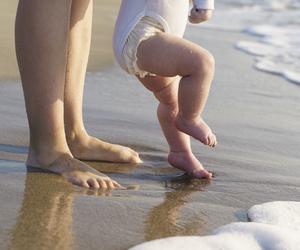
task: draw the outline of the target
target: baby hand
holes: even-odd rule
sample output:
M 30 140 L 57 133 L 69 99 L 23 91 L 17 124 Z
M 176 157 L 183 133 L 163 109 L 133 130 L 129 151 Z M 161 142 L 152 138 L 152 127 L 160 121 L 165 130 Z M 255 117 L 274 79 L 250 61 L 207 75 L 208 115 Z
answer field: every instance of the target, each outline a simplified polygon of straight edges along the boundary
M 200 23 L 208 20 L 211 19 L 213 11 L 214 10 L 203 9 L 199 9 L 194 6 L 190 13 L 189 17 L 189 21 L 192 23 Z

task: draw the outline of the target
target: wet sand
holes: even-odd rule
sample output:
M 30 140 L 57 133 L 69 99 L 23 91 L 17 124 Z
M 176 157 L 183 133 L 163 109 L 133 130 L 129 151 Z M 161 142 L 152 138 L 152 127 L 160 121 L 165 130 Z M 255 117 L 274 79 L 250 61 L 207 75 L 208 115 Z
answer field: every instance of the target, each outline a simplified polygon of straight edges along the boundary
M 52 174 L 27 171 L 24 162 L 26 156 L 28 140 L 28 130 L 21 88 L 19 81 L 2 81 L 0 85 L 0 223 L 0 249 L 79 249 L 122 250 L 147 240 L 176 235 L 206 235 L 219 226 L 235 221 L 247 221 L 246 212 L 250 206 L 264 202 L 278 200 L 300 200 L 300 174 L 299 163 L 300 133 L 299 109 L 300 92 L 299 86 L 291 84 L 275 76 L 265 74 L 252 69 L 252 58 L 234 49 L 234 42 L 244 38 L 243 34 L 228 31 L 199 29 L 195 27 L 189 27 L 187 37 L 212 51 L 216 58 L 217 64 L 216 76 L 204 116 L 219 136 L 219 145 L 214 151 L 193 141 L 194 151 L 205 166 L 216 174 L 211 184 L 201 180 L 187 180 L 181 177 L 181 173 L 168 165 L 165 158 L 167 147 L 159 128 L 155 115 L 156 101 L 133 77 L 127 75 L 114 65 L 99 73 L 89 73 L 86 82 L 84 110 L 86 125 L 90 133 L 105 140 L 130 146 L 140 152 L 144 163 L 139 166 L 90 162 L 88 164 L 108 174 L 124 185 L 129 189 L 110 193 L 95 192 L 70 185 L 60 177 Z
M 118 6 L 121 0 L 103 0 L 99 1 L 94 1 L 94 11 L 93 30 L 93 34 L 89 65 L 89 71 L 98 71 L 104 67 L 111 64 L 113 61 L 113 56 L 111 47 L 111 40 L 114 22 L 118 11 Z M 0 46 L 0 79 L 15 79 L 19 78 L 19 74 L 16 60 L 14 42 L 14 23 L 18 0 L 2 0 L 0 3 Z

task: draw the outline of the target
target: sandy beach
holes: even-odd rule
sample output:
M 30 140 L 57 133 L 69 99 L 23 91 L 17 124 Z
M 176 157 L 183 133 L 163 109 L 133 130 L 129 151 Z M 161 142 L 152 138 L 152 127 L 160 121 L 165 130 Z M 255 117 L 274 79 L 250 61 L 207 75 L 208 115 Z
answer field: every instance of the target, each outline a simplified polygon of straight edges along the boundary
M 118 6 L 121 0 L 103 0 L 100 2 L 95 0 L 94 7 L 93 34 L 90 57 L 89 64 L 89 71 L 97 71 L 113 62 L 113 56 L 111 46 L 111 40 L 115 18 L 118 11 Z M 0 21 L 2 25 L 0 27 L 0 79 L 19 79 L 19 74 L 16 60 L 14 44 L 14 23 L 18 0 L 4 0 L 0 2 Z
M 104 65 L 108 65 L 111 58 L 110 50 L 103 56 L 105 46 L 94 47 L 92 51 L 90 71 L 98 71 L 87 75 L 85 93 L 84 111 L 86 126 L 90 133 L 107 141 L 130 146 L 140 152 L 144 163 L 137 166 L 96 162 L 88 162 L 91 166 L 106 173 L 128 188 L 110 193 L 96 192 L 69 185 L 61 176 L 27 170 L 25 164 L 28 141 L 28 129 L 20 81 L 5 79 L 16 76 L 15 69 L 8 74 L 1 72 L 0 93 L 0 249 L 22 250 L 49 249 L 72 249 L 123 250 L 145 241 L 176 235 L 206 235 L 219 226 L 236 221 L 247 221 L 246 209 L 256 204 L 277 200 L 300 201 L 300 175 L 299 162 L 300 134 L 299 105 L 300 95 L 299 86 L 285 81 L 284 79 L 257 71 L 252 66 L 253 62 L 251 57 L 235 49 L 234 45 L 236 41 L 246 39 L 246 35 L 239 32 L 207 29 L 189 25 L 186 37 L 208 49 L 214 54 L 217 64 L 216 75 L 204 116 L 218 136 L 219 146 L 215 149 L 208 149 L 193 140 L 193 147 L 197 156 L 207 168 L 215 173 L 215 177 L 211 183 L 201 180 L 188 180 L 181 177 L 182 173 L 169 166 L 166 160 L 167 146 L 156 119 L 156 100 L 135 79 L 111 64 L 101 70 L 99 65 L 103 65 L 99 58 L 107 58 Z M 108 45 L 110 30 L 102 41 Z M 96 34 L 93 44 L 100 42 Z M 1 53 L 7 53 L 1 47 Z

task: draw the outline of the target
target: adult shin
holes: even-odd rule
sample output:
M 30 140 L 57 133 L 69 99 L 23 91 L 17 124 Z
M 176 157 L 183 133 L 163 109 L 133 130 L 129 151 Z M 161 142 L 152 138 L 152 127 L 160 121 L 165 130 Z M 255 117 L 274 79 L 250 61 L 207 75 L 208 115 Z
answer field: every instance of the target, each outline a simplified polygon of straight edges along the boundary
M 30 152 L 34 151 L 38 155 L 44 155 L 50 157 L 54 151 L 67 152 L 68 148 L 65 138 L 64 125 L 64 99 L 65 77 L 67 57 L 67 45 L 71 4 L 71 0 L 20 0 L 17 12 L 15 28 L 15 33 L 16 51 L 23 88 L 30 132 Z

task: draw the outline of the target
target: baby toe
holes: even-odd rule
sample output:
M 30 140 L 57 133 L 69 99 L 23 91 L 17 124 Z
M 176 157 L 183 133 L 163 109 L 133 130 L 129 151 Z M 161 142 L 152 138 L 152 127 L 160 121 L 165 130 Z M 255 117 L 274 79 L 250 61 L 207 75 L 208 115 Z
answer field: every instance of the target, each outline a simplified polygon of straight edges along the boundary
M 193 177 L 201 179 L 202 178 L 210 179 L 212 178 L 212 174 L 206 170 L 204 169 L 199 169 L 201 170 L 197 170 L 193 171 Z

